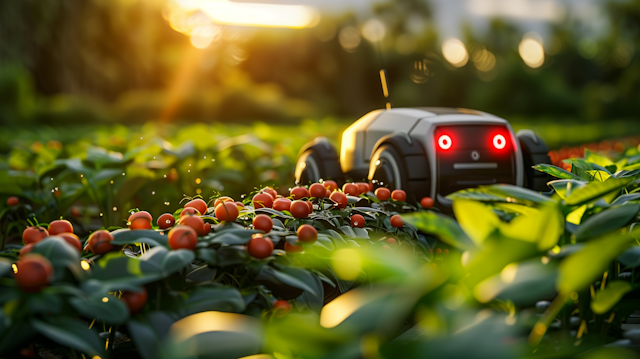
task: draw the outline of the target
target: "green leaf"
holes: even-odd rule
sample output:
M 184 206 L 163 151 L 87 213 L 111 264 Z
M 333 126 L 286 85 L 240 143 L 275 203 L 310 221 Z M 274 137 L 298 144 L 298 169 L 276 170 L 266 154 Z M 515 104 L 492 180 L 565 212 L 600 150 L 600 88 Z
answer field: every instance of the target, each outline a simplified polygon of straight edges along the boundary
M 557 180 L 551 181 L 547 184 L 552 187 L 561 198 L 564 199 L 569 195 L 575 190 L 579 188 L 584 187 L 589 182 L 570 179 L 563 179 L 561 180 Z
M 224 246 L 217 249 L 217 258 L 219 267 L 223 267 L 245 263 L 250 258 L 244 246 Z
M 319 295 L 315 286 L 315 281 L 311 273 L 310 273 L 304 269 L 279 265 L 277 269 L 269 265 L 264 265 L 255 278 L 256 282 L 265 283 L 269 288 L 269 284 L 284 285 L 306 291 L 308 291 L 312 294 Z
M 573 173 L 572 173 L 561 168 L 553 165 L 543 164 L 539 164 L 531 167 L 535 169 L 535 170 L 549 174 L 557 178 L 566 179 L 579 179 L 579 177 Z
M 237 288 L 229 286 L 220 286 L 208 285 L 206 286 L 197 286 L 190 292 L 188 298 L 181 307 L 182 317 L 201 312 L 210 311 L 215 311 L 239 313 L 245 311 L 245 302 L 240 292 Z
M 592 182 L 585 186 L 575 190 L 566 198 L 566 204 L 574 206 L 581 205 L 598 199 L 614 191 L 619 190 L 627 185 L 632 180 L 628 178 L 610 178 L 604 182 Z
M 633 201 L 640 200 L 640 193 L 631 193 L 633 194 L 628 194 L 622 195 L 618 197 L 612 202 L 611 201 L 611 205 L 623 204 L 629 201 Z
M 569 256 L 561 262 L 559 269 L 559 276 L 556 284 L 559 291 L 566 294 L 586 288 L 606 271 L 608 264 L 628 247 L 636 241 L 632 236 L 624 234 L 617 234 L 599 238 L 590 242 L 581 250 Z
M 59 317 L 55 318 L 51 318 L 46 321 L 33 318 L 30 321 L 31 326 L 47 338 L 60 345 L 76 349 L 91 356 L 97 355 L 103 357 L 107 357 L 103 350 L 104 344 L 95 331 L 88 329 L 86 323 L 75 318 L 65 317 Z
M 626 250 L 616 258 L 620 263 L 627 267 L 633 268 L 640 267 L 640 246 L 632 246 Z
M 522 215 L 518 216 L 508 223 L 500 223 L 500 231 L 507 237 L 530 242 L 537 243 L 538 250 L 547 250 L 555 246 L 561 236 L 564 232 L 564 218 L 560 207 L 554 204 L 542 206 L 538 212 L 530 215 Z
M 474 244 L 457 222 L 450 217 L 445 215 L 430 211 L 421 211 L 401 216 L 404 222 L 413 225 L 420 231 L 424 233 L 436 236 L 443 242 L 454 247 L 464 250 L 468 249 L 475 248 Z
M 196 250 L 196 258 L 197 258 L 204 261 L 208 264 L 213 266 L 217 266 L 218 265 L 218 261 L 217 254 L 216 250 L 211 248 L 201 248 Z
M 116 245 L 121 245 L 141 243 L 148 244 L 153 247 L 158 246 L 162 246 L 168 249 L 169 248 L 168 241 L 168 237 L 165 233 L 163 236 L 160 232 L 152 230 L 132 230 L 125 228 L 111 232 L 114 238 L 111 244 Z
M 608 284 L 605 289 L 597 292 L 590 304 L 594 313 L 599 315 L 607 312 L 616 305 L 625 294 L 632 290 L 632 286 L 626 281 L 613 281 Z
M 191 263 L 195 259 L 195 255 L 193 251 L 184 249 L 172 250 L 168 250 L 163 247 L 154 247 L 141 256 L 139 258 L 140 262 L 145 262 L 151 264 L 160 270 L 161 270 L 163 277 L 167 277 L 172 274 L 177 272 Z
M 460 226 L 464 231 L 473 241 L 477 245 L 481 245 L 484 241 L 500 224 L 500 220 L 491 208 L 481 202 L 463 199 L 453 200 L 453 210 L 456 218 Z
M 0 277 L 2 277 L 6 274 L 10 272 L 12 269 L 12 267 L 13 261 L 6 258 L 0 257 Z
M 597 154 L 593 152 L 588 149 L 585 149 L 585 153 L 584 156 L 586 160 L 587 161 L 600 166 L 605 167 L 610 166 L 615 164 L 609 159 L 603 156 Z
M 82 297 L 73 297 L 69 299 L 69 304 L 82 315 L 87 318 L 95 318 L 110 325 L 117 325 L 125 323 L 129 318 L 129 311 L 125 303 L 116 297 L 110 296 L 103 297 L 99 296 L 95 297 L 84 296 Z M 104 302 L 103 298 L 107 298 L 108 302 Z
M 485 186 L 480 186 L 480 189 L 488 191 L 488 193 L 503 197 L 508 200 L 506 202 L 523 201 L 530 202 L 536 204 L 546 204 L 553 203 L 554 200 L 535 191 L 525 188 L 513 185 L 505 184 L 495 184 L 497 185 Z
M 97 265 L 91 266 L 91 277 L 82 283 L 83 290 L 96 296 L 101 295 L 105 295 L 109 292 L 118 290 L 139 291 L 141 285 L 150 283 L 163 277 L 162 266 L 157 264 L 128 257 L 119 252 L 117 253 L 110 253 L 104 256 L 97 261 Z M 152 251 L 157 248 L 164 248 L 160 247 L 156 247 L 149 250 Z
M 581 223 L 574 235 L 576 241 L 581 242 L 601 235 L 611 231 L 617 230 L 629 224 L 640 210 L 640 203 L 628 203 L 623 205 L 608 208 L 590 217 Z
M 141 356 L 145 359 L 156 359 L 161 357 L 163 345 L 170 328 L 174 321 L 167 313 L 160 311 L 156 311 L 145 314 L 140 314 L 133 317 L 127 322 L 127 328 Z
M 60 237 L 54 236 L 49 236 L 34 245 L 32 253 L 40 254 L 49 259 L 54 268 L 54 281 L 63 280 L 65 273 L 65 269 L 69 269 L 75 277 L 79 279 L 84 276 L 84 272 L 80 266 L 80 255 L 76 248 L 73 247 Z

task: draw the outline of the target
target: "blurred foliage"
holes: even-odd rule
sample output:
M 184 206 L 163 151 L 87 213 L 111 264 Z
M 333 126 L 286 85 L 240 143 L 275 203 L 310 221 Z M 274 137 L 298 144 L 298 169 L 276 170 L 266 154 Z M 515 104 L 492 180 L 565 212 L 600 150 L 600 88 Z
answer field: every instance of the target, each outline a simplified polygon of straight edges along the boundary
M 368 19 L 358 14 L 326 15 L 316 27 L 302 30 L 249 28 L 222 26 L 219 38 L 203 50 L 192 47 L 189 37 L 171 29 L 163 1 L 109 1 L 95 0 L 39 1 L 2 1 L 0 10 L 0 123 L 84 123 L 88 121 L 135 121 L 184 119 L 214 121 L 257 120 L 282 121 L 327 115 L 357 117 L 384 104 L 378 76 L 378 69 L 386 67 L 390 81 L 391 99 L 395 106 L 445 106 L 474 108 L 508 118 L 543 118 L 549 121 L 623 119 L 635 118 L 637 110 L 640 63 L 634 53 L 640 46 L 640 36 L 637 28 L 640 0 L 602 4 L 602 29 L 596 37 L 584 30 L 584 25 L 568 14 L 566 20 L 550 24 L 549 40 L 545 42 L 546 60 L 541 68 L 529 69 L 518 55 L 518 46 L 523 34 L 507 20 L 494 19 L 484 34 L 465 30 L 463 39 L 471 58 L 463 68 L 455 68 L 442 59 L 441 43 L 428 2 L 413 0 L 394 1 L 375 5 L 371 16 L 380 20 L 387 29 L 383 41 L 371 43 L 363 38 L 356 48 L 345 51 L 339 41 L 341 31 L 349 26 L 360 29 Z M 482 64 L 484 50 L 492 53 L 494 66 Z

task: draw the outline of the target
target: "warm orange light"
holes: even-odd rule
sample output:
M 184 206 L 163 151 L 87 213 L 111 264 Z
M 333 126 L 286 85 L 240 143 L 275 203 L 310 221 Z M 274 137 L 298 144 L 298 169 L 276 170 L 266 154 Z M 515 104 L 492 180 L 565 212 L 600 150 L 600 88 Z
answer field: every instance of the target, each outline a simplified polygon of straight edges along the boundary
M 538 68 L 544 64 L 545 57 L 544 50 L 541 39 L 538 34 L 532 33 L 528 33 L 523 39 L 519 46 L 519 53 L 526 65 L 532 68 Z
M 467 50 L 465 46 L 459 39 L 452 38 L 445 41 L 442 45 L 442 52 L 444 57 L 449 63 L 455 67 L 461 67 L 467 64 L 469 58 Z

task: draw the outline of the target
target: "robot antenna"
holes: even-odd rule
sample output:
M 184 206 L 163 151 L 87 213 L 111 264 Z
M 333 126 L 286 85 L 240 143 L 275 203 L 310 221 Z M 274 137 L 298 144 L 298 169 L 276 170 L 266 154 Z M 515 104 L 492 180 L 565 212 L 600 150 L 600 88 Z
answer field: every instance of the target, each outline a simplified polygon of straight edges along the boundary
M 390 101 L 388 87 L 387 82 L 386 71 L 382 68 L 379 72 L 384 96 L 386 100 L 386 109 L 391 109 L 391 103 Z

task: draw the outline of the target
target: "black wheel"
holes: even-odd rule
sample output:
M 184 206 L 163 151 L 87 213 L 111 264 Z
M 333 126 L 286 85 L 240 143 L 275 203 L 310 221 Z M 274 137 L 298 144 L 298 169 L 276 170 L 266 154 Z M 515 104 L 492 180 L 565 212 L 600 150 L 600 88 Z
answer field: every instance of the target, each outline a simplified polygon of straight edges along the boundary
M 551 180 L 550 176 L 545 173 L 533 169 L 532 166 L 539 164 L 548 164 L 552 163 L 548 154 L 549 150 L 544 141 L 531 130 L 519 130 L 517 135 L 522 152 L 524 165 L 524 187 L 537 191 L 544 192 L 549 190 L 547 183 Z
M 375 148 L 369 164 L 369 174 L 368 178 L 375 188 L 382 187 L 386 187 L 391 190 L 400 189 L 404 190 L 407 194 L 407 202 L 418 203 L 424 197 L 430 196 L 431 188 L 431 184 L 429 166 L 426 154 L 421 145 L 414 140 L 412 140 L 405 134 L 396 134 L 383 137 L 374 148 Z
M 320 179 L 336 181 L 339 186 L 343 186 L 344 178 L 340 165 L 338 151 L 330 144 L 326 138 L 316 138 L 315 140 L 306 144 L 301 150 L 296 164 L 295 177 L 297 183 L 303 185 L 318 182 Z

